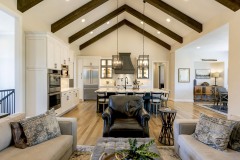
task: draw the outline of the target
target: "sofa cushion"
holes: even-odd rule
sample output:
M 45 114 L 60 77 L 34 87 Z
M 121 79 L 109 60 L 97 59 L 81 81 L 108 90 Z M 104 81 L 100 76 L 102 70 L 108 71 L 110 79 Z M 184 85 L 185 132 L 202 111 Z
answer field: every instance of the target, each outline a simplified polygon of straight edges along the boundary
M 10 122 L 12 134 L 12 136 L 14 144 L 15 147 L 23 149 L 27 147 L 27 139 L 23 131 L 23 129 L 20 123 L 18 122 Z
M 13 146 L 9 147 L 4 150 L 0 152 L 0 155 L 1 159 L 8 160 L 57 160 L 61 159 L 66 152 L 72 147 L 73 140 L 73 136 L 69 135 L 62 135 L 58 137 L 57 137 L 34 146 L 28 147 L 25 149 L 20 149 Z
M 47 140 L 48 140 L 48 137 L 46 129 L 46 124 L 45 115 L 43 114 L 29 118 L 21 120 L 20 122 L 23 128 L 25 134 L 27 138 L 27 144 L 28 146 L 32 146 L 38 144 Z
M 216 149 L 220 150 L 224 150 L 227 148 L 229 140 L 230 135 L 234 126 L 236 123 L 236 122 L 213 117 L 208 117 L 207 115 L 201 114 L 200 117 L 199 121 L 196 126 L 195 133 L 193 134 L 194 138 L 202 142 L 203 143 L 208 145 Z
M 26 116 L 25 115 L 24 113 L 17 113 L 12 115 L 11 115 L 0 119 L 0 136 L 1 134 L 0 139 L 0 151 L 4 149 L 10 145 L 12 140 L 12 134 L 10 126 L 10 122 L 13 122 L 18 121 Z
M 222 151 L 214 149 L 211 147 L 200 142 L 190 135 L 179 135 L 178 140 L 180 157 L 181 156 L 183 160 L 184 158 L 182 157 L 187 157 L 186 159 L 206 160 L 238 160 L 240 156 L 240 153 L 232 150 L 230 149 L 224 150 L 226 151 Z
M 48 139 L 51 139 L 61 135 L 61 133 L 60 129 L 59 124 L 56 118 L 54 109 L 52 109 L 48 111 L 47 110 L 45 119 L 46 121 L 46 128 Z

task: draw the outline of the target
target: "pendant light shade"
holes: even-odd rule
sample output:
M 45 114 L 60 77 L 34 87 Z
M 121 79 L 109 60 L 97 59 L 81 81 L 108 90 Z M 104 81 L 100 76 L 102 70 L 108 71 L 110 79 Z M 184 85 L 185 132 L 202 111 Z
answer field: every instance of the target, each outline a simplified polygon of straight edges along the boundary
M 143 25 L 142 31 L 143 33 L 142 32 L 143 38 L 143 54 L 141 55 L 139 55 L 138 60 L 138 67 L 141 68 L 145 68 L 149 67 L 149 55 L 145 55 L 144 52 L 145 52 L 144 43 L 144 37 L 145 39 L 144 32 L 145 23 L 142 19 Z M 143 15 L 144 17 L 145 7 L 145 1 L 143 1 L 144 5 L 143 3 Z
M 119 55 L 118 48 L 118 15 L 117 18 L 117 55 L 112 55 L 112 68 L 115 69 L 121 69 L 123 65 L 123 63 Z M 118 0 L 117 1 L 117 10 L 118 8 Z

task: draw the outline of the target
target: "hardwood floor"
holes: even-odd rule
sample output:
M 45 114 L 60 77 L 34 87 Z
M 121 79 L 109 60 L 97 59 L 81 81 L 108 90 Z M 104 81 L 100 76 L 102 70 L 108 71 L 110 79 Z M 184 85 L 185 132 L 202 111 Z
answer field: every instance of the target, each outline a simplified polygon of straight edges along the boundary
M 78 106 L 69 112 L 62 116 L 65 117 L 73 117 L 77 118 L 78 127 L 77 132 L 78 130 L 78 143 L 76 144 L 83 145 L 95 145 L 97 140 L 102 136 L 103 121 L 101 117 L 101 113 L 96 113 L 96 102 L 94 101 L 83 101 L 85 102 L 80 102 Z M 176 119 L 196 119 L 199 117 L 200 113 L 204 113 L 211 116 L 223 118 L 225 119 L 227 117 L 204 108 L 200 107 L 197 106 L 192 103 L 180 102 L 173 102 L 169 101 L 169 107 L 172 108 L 176 109 L 177 111 Z M 159 116 L 151 115 L 151 118 L 149 122 L 150 132 L 150 137 L 155 138 L 157 145 L 161 145 L 157 140 L 160 132 L 161 126 L 161 121 Z

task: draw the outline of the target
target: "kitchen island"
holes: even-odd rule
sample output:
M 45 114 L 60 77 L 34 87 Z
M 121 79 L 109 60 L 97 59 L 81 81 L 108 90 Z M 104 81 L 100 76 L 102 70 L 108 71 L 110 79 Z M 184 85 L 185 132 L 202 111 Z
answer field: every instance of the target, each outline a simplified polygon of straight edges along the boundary
M 150 103 L 151 95 L 150 93 L 152 92 L 164 94 L 169 94 L 170 92 L 169 90 L 153 88 L 154 89 L 143 89 L 145 88 L 137 89 L 126 89 L 110 88 L 100 88 L 94 92 L 97 92 L 95 93 L 105 92 L 107 93 L 107 97 L 112 96 L 110 95 L 115 95 L 117 93 L 126 93 L 128 95 L 134 95 L 134 93 L 145 93 L 145 96 L 143 97 L 144 103 L 144 108 L 148 111 Z M 97 107 L 98 105 L 98 96 L 97 98 Z M 98 108 L 97 111 L 98 112 L 99 112 Z

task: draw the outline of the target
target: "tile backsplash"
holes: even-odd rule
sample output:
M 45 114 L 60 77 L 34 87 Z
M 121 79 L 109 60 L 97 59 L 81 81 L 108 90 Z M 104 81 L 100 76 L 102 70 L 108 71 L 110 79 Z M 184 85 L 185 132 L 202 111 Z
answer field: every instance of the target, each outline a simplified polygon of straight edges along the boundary
M 61 86 L 62 90 L 64 88 L 69 88 L 69 78 L 61 78 Z

